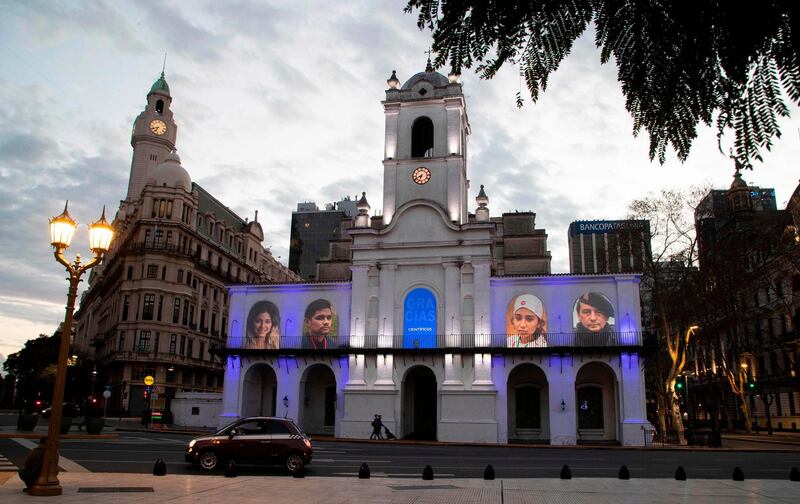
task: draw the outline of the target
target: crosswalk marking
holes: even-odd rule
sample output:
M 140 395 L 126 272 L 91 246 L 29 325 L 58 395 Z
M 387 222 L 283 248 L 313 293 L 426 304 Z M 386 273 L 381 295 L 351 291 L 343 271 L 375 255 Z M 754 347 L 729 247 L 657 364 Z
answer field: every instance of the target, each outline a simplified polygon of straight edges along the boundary
M 0 471 L 16 471 L 18 468 L 7 458 L 1 454 L 0 455 Z

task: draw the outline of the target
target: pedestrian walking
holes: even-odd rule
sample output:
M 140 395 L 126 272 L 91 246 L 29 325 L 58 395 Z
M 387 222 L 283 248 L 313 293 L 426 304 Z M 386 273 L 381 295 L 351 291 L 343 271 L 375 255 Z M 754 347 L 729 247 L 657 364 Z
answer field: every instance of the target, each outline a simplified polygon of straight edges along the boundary
M 379 419 L 379 415 L 375 414 L 372 422 L 370 423 L 373 428 L 373 432 L 370 436 L 370 440 L 379 439 L 381 435 L 381 423 Z

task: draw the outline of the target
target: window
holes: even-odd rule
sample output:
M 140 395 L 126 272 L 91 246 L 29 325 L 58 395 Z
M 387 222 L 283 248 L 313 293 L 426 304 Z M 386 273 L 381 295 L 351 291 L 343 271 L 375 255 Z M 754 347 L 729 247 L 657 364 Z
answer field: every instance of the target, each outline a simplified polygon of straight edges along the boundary
M 603 398 L 601 387 L 587 386 L 577 390 L 578 414 L 578 429 L 604 429 Z
M 178 283 L 182 283 L 183 281 L 183 270 L 181 269 L 179 269 L 177 273 L 177 281 Z
M 206 313 L 205 309 L 201 309 L 200 314 L 200 327 L 202 332 L 207 332 L 206 321 Z
M 156 265 L 148 265 L 147 268 L 146 278 L 151 279 L 157 278 L 158 272 L 158 266 Z
M 180 306 L 181 302 L 180 299 L 175 299 L 174 302 L 173 310 L 172 323 L 175 324 L 179 323 L 180 315 Z
M 176 351 L 177 343 L 177 335 L 173 333 L 173 334 L 170 335 L 170 339 L 169 354 L 171 355 L 175 355 Z
M 411 156 L 416 158 L 433 156 L 434 136 L 434 128 L 433 123 L 430 118 L 423 116 L 416 119 L 412 126 L 412 149 Z
M 184 301 L 183 310 L 182 324 L 187 326 L 188 322 L 188 309 L 189 305 L 188 301 Z
M 202 286 L 202 296 L 204 296 L 204 298 L 207 294 L 207 284 L 203 283 Z
M 190 338 L 188 341 L 187 350 L 187 355 L 189 358 L 193 358 L 193 344 L 194 340 Z
M 142 315 L 142 320 L 153 320 L 153 314 L 155 299 L 155 294 L 145 294 L 144 299 Z
M 124 298 L 122 314 L 122 321 L 126 321 L 128 320 L 128 316 L 130 303 L 130 296 L 125 294 Z
M 541 428 L 540 390 L 533 386 L 520 386 L 515 392 L 516 409 L 515 418 L 517 429 L 537 429 Z
M 205 344 L 204 342 L 200 342 L 199 345 L 199 356 L 198 356 L 200 360 L 204 360 Z
M 142 352 L 146 352 L 149 350 L 150 340 L 150 331 L 146 331 L 142 330 L 139 335 L 139 338 L 137 344 L 137 351 Z
M 128 266 L 126 278 L 128 280 L 132 280 L 133 274 L 133 266 Z
M 187 272 L 187 285 L 191 285 L 192 283 L 192 272 L 190 271 L 191 272 Z
M 186 335 L 181 335 L 180 340 L 180 345 L 179 352 L 180 356 L 185 356 L 186 339 Z
M 159 350 L 160 337 L 160 333 L 156 331 L 155 336 L 155 337 L 153 345 L 153 352 L 158 352 Z
M 118 344 L 118 351 L 124 351 L 125 347 L 125 331 L 120 331 L 119 335 Z
M 218 292 L 216 288 L 214 288 L 213 291 L 213 296 L 212 296 L 214 301 L 218 300 L 217 299 L 217 294 Z
M 166 266 L 163 266 L 162 269 L 161 280 L 165 280 L 166 278 L 167 269 Z
M 163 114 L 164 106 L 164 101 L 160 99 L 158 100 L 157 100 L 155 109 L 158 114 Z
M 160 321 L 162 320 L 162 311 L 164 299 L 164 295 L 160 295 L 159 297 L 159 301 L 157 315 L 157 320 Z
M 210 327 L 212 331 L 212 332 L 216 330 L 217 326 L 216 324 L 217 318 L 217 314 L 214 312 L 212 312 L 211 317 L 211 322 Z

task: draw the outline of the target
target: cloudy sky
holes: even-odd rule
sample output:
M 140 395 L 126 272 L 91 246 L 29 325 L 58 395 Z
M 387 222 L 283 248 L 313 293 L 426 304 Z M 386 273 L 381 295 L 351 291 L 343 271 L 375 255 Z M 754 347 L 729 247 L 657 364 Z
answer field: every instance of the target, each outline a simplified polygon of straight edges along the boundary
M 383 116 L 381 105 L 388 77 L 395 68 L 401 82 L 424 68 L 430 34 L 416 29 L 415 16 L 403 14 L 404 0 L 322 1 L 91 1 L 49 2 L 0 0 L 0 285 L 0 360 L 40 333 L 51 333 L 62 319 L 66 288 L 63 269 L 53 260 L 48 242 L 47 218 L 59 213 L 68 198 L 73 217 L 83 224 L 96 219 L 105 204 L 113 214 L 126 191 L 131 158 L 130 129 L 167 54 L 166 72 L 178 128 L 177 150 L 193 179 L 242 216 L 258 212 L 273 254 L 287 263 L 291 212 L 299 201 L 330 202 L 365 190 L 373 209 L 381 207 Z M 547 229 L 554 272 L 568 272 L 567 227 L 572 220 L 624 218 L 628 201 L 663 188 L 705 183 L 728 187 L 733 165 L 718 149 L 714 131 L 706 129 L 694 145 L 689 161 L 681 165 L 672 154 L 664 166 L 648 161 L 646 137 L 634 138 L 613 65 L 601 66 L 591 33 L 580 39 L 538 103 L 517 110 L 513 99 L 521 84 L 513 67 L 491 81 L 481 81 L 470 72 L 462 77 L 471 125 L 469 172 L 473 194 L 485 183 L 493 215 L 516 210 L 534 210 L 538 227 Z M 779 205 L 783 205 L 796 187 L 800 124 L 795 108 L 792 119 L 782 122 L 784 137 L 745 180 L 756 185 L 775 188 Z M 73 241 L 73 252 L 88 254 L 85 227 Z

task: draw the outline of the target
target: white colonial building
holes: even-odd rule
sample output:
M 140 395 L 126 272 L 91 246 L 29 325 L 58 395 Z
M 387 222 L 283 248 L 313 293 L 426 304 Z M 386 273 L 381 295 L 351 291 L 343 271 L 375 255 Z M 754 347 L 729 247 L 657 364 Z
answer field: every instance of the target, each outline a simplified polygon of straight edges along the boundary
M 514 214 L 492 219 L 482 185 L 476 197 L 477 207 L 470 213 L 470 184 L 467 173 L 467 141 L 470 129 L 461 83 L 433 71 L 430 65 L 401 86 L 393 72 L 385 100 L 384 192 L 382 218 L 370 217 L 366 196 L 359 201 L 359 213 L 351 230 L 351 278 L 343 282 L 229 286 L 231 306 L 221 424 L 238 417 L 263 414 L 291 417 L 308 433 L 327 433 L 344 438 L 368 438 L 375 413 L 399 437 L 492 443 L 520 441 L 570 445 L 585 441 L 641 445 L 650 426 L 645 418 L 644 378 L 640 360 L 641 324 L 638 275 L 550 275 L 545 232 L 533 229 L 533 214 L 524 213 L 525 225 L 512 224 Z M 270 332 L 268 344 L 256 334 Z

